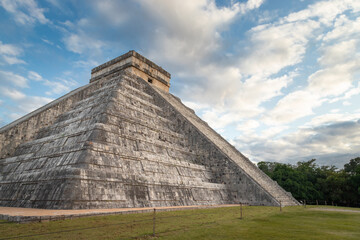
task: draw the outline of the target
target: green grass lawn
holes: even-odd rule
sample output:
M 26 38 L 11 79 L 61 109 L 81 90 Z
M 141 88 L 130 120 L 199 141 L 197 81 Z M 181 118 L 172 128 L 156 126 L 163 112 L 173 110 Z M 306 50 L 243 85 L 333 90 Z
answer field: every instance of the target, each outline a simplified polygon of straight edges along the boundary
M 335 239 L 360 239 L 360 213 L 338 212 L 328 212 L 312 210 L 315 206 L 309 206 L 305 209 L 301 206 L 284 208 L 281 213 L 277 207 L 260 207 L 248 206 L 243 208 L 243 219 L 239 219 L 240 211 L 239 207 L 161 212 L 156 213 L 156 239 L 269 239 L 273 240 L 288 239 L 324 239 L 328 240 Z M 22 239 L 151 239 L 153 226 L 152 221 L 153 213 L 105 216 L 81 218 L 69 220 L 24 224 L 8 223 L 4 221 L 0 222 L 0 239 L 22 236 L 29 236 Z M 36 234 L 43 234 L 45 235 L 30 236 Z M 339 208 L 327 206 L 329 208 Z

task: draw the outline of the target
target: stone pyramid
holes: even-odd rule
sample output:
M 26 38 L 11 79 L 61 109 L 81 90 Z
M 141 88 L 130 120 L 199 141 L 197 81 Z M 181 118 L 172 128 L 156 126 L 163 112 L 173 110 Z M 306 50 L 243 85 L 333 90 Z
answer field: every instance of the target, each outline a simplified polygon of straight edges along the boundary
M 77 89 L 0 129 L 0 206 L 64 209 L 104 208 L 191 205 L 207 205 L 237 203 L 245 203 L 253 205 L 297 205 L 297 201 L 279 186 L 198 117 L 177 98 L 169 93 L 170 74 L 133 50 L 123 55 L 93 69 L 90 83 Z

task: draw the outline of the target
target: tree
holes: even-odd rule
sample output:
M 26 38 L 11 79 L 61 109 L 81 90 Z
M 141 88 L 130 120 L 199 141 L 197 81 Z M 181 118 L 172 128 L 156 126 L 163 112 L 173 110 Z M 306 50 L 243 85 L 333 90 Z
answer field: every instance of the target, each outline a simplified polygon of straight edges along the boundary
M 344 165 L 344 170 L 348 177 L 347 178 L 346 185 L 346 189 L 345 193 L 347 201 L 349 205 L 359 204 L 360 202 L 360 157 L 356 157 L 358 158 L 352 159 L 351 158 L 350 162 Z
M 354 159 L 351 159 L 349 163 L 345 164 L 344 167 L 345 172 L 346 172 L 351 175 L 359 175 L 360 173 L 360 157 L 358 157 Z
M 360 206 L 360 156 L 354 159 L 351 159 L 349 163 L 345 164 L 343 170 L 337 170 L 335 166 L 318 166 L 315 159 L 307 161 L 299 162 L 295 165 L 272 162 L 259 162 L 258 167 L 271 178 L 287 191 L 291 192 L 294 197 L 299 200 L 324 200 L 338 204 L 352 206 Z

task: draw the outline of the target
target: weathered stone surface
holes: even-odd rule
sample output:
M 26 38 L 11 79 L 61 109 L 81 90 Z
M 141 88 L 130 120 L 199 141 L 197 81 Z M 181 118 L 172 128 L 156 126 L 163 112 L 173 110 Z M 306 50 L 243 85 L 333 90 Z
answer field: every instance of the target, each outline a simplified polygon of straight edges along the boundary
M 105 69 L 120 61 L 113 61 L 104 65 L 92 72 L 103 71 L 92 79 L 91 83 L 74 91 L 13 123 L 0 129 L 0 206 L 7 206 L 68 209 L 194 205 L 205 205 L 235 203 L 241 202 L 256 205 L 278 205 L 281 200 L 282 205 L 294 205 L 298 202 L 263 173 L 247 159 L 176 98 L 152 82 L 128 68 L 113 71 L 121 66 L 112 67 L 112 71 Z M 165 70 L 154 69 L 167 77 Z M 147 72 L 152 72 L 150 61 L 145 65 L 149 67 Z M 121 61 L 128 62 L 120 57 Z

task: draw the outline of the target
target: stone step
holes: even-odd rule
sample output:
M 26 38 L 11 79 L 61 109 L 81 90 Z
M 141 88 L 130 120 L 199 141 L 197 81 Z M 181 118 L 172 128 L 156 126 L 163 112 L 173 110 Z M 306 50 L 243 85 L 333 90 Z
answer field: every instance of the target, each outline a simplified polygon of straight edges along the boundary
M 125 75 L 121 76 L 123 77 L 123 82 L 128 85 L 142 92 L 146 92 L 145 89 L 146 88 L 144 84 L 143 85 L 141 81 L 143 81 L 145 82 L 145 80 L 139 79 L 137 78 L 135 79 L 129 76 Z
M 73 108 L 59 116 L 56 121 L 56 124 L 70 120 L 75 118 L 82 117 L 86 118 L 88 116 L 95 113 L 98 114 L 104 112 L 105 109 L 107 105 L 107 103 L 103 101 L 104 102 L 96 102 L 85 104 L 82 105 L 75 108 Z
M 90 93 L 87 98 L 84 99 L 79 101 L 73 105 L 73 109 L 74 109 L 80 106 L 89 104 L 93 104 L 93 102 L 97 102 L 102 98 L 109 98 L 113 97 L 113 94 L 117 92 L 119 88 L 125 93 L 123 94 L 127 93 L 126 97 L 127 96 L 135 100 L 142 101 L 146 100 L 143 104 L 147 104 L 151 107 L 157 108 L 157 106 L 153 104 L 150 103 L 152 99 L 152 97 L 146 93 L 142 93 L 138 90 L 126 84 L 121 84 L 121 79 L 117 79 L 120 77 L 117 77 L 109 80 L 99 88 Z M 161 107 L 157 109 L 161 111 Z M 137 95 L 133 93 L 136 91 Z M 140 97 L 144 97 L 146 99 L 144 99 Z
M 164 124 L 159 124 L 159 122 L 154 122 L 154 124 L 149 124 L 149 121 L 144 121 L 138 118 L 126 116 L 121 114 L 113 115 L 108 113 L 96 114 L 98 115 L 90 114 L 86 116 L 88 117 L 78 116 L 64 121 L 58 122 L 49 127 L 41 129 L 37 132 L 37 139 L 45 138 L 49 136 L 59 134 L 63 134 L 69 131 L 71 132 L 75 129 L 84 127 L 98 123 L 105 123 L 114 130 L 112 131 L 123 129 L 136 129 L 140 133 L 146 133 L 150 132 L 158 134 L 157 138 L 164 140 L 177 139 L 181 141 L 185 141 L 184 135 L 174 132 L 169 129 L 162 126 Z
M 94 127 L 88 126 L 83 127 L 74 129 L 69 129 L 66 131 L 56 134 L 52 134 L 52 135 L 24 143 L 18 146 L 15 152 L 14 156 L 22 155 L 27 154 L 34 153 L 34 156 L 38 156 L 40 154 L 46 154 L 46 152 L 50 154 L 50 151 L 54 152 L 58 149 L 64 149 L 61 151 L 68 151 L 73 148 L 77 149 L 79 145 L 83 144 L 89 137 L 93 128 Z
M 144 92 L 145 86 L 138 81 L 144 81 L 146 80 L 140 79 L 138 80 L 136 75 L 131 74 L 133 73 L 123 72 L 114 72 L 116 73 L 112 73 L 101 79 L 102 82 L 106 83 L 115 81 L 120 83 L 121 82 L 135 89 L 141 91 L 139 92 Z
M 165 123 L 157 120 L 157 119 L 152 118 L 147 116 L 147 117 L 143 119 L 139 117 L 137 116 L 139 115 L 133 116 L 131 116 L 120 111 L 112 111 L 108 110 L 104 113 L 110 117 L 106 120 L 106 124 L 115 125 L 113 126 L 121 125 L 121 122 L 124 121 L 130 123 L 139 125 L 142 127 L 146 127 L 149 129 L 163 133 L 168 134 L 172 136 L 176 136 L 180 138 L 184 138 L 184 135 L 183 135 L 172 130 L 174 127 L 173 123 L 170 124 L 167 120 Z
M 131 94 L 126 92 L 122 92 L 119 90 L 112 90 L 116 84 L 111 84 L 113 85 L 108 85 L 104 88 L 110 88 L 106 92 L 103 88 L 99 93 L 101 93 L 102 97 L 106 97 L 102 102 L 104 104 L 109 102 L 109 98 L 113 97 L 111 92 L 115 92 L 119 93 L 122 103 L 125 99 L 126 101 L 128 103 L 122 105 L 133 111 L 140 112 L 145 115 L 156 120 L 160 120 L 168 124 L 172 124 L 172 122 L 158 115 L 162 110 L 162 109 L 153 104 Z M 87 118 L 85 116 L 94 115 L 90 113 L 97 107 L 100 111 L 104 109 L 104 107 L 99 105 L 99 98 L 96 94 L 92 96 L 79 102 L 75 105 L 73 109 L 61 115 L 58 120 L 56 124 L 61 124 L 61 122 L 69 122 L 73 118 Z M 140 117 L 135 114 L 134 118 L 135 117 Z M 103 94 L 105 91 L 107 94 Z
M 78 116 L 77 118 L 71 119 L 55 124 L 51 127 L 45 129 L 40 133 L 38 135 L 39 138 L 33 141 L 20 145 L 18 151 L 22 152 L 31 145 L 32 149 L 28 151 L 38 151 L 40 146 L 38 145 L 47 142 L 53 142 L 60 138 L 61 139 L 67 136 L 72 136 L 83 132 L 92 130 L 88 127 L 98 123 L 100 118 L 104 121 L 109 121 L 109 127 L 114 131 L 116 130 L 125 133 L 130 134 L 134 134 L 138 135 L 145 134 L 151 131 L 158 134 L 158 139 L 161 139 L 161 141 L 180 141 L 182 147 L 185 146 L 185 139 L 183 135 L 179 134 L 161 126 L 158 121 L 154 121 L 154 124 L 151 125 L 148 121 L 139 120 L 138 118 L 132 118 L 128 116 L 116 116 L 112 115 L 105 120 L 104 118 L 107 114 L 103 113 L 104 116 L 92 114 L 87 115 L 94 117 L 87 120 L 82 117 L 84 116 Z M 137 134 L 136 131 L 130 132 L 123 130 L 125 129 L 129 130 L 130 129 L 139 128 L 139 132 Z M 125 126 L 123 126 L 125 123 L 129 123 Z M 132 125 L 131 128 L 128 127 Z
M 163 111 L 162 108 L 148 101 L 143 100 L 143 99 L 138 97 L 135 95 L 134 95 L 128 91 L 124 91 L 123 89 L 118 89 L 117 91 L 119 95 L 118 94 L 118 99 L 121 100 L 126 100 L 126 102 L 131 104 L 144 107 L 145 105 L 149 110 L 147 111 L 154 110 L 158 110 L 156 111 L 161 112 Z
M 94 138 L 93 140 L 91 135 L 89 141 L 95 141 L 99 142 L 100 139 L 103 142 L 122 145 L 121 139 L 126 139 L 131 140 L 136 142 L 136 151 L 147 151 L 151 152 L 164 151 L 170 150 L 171 151 L 179 151 L 188 154 L 192 154 L 187 146 L 183 146 L 187 143 L 178 139 L 172 138 L 173 142 L 166 140 L 168 141 L 163 140 L 159 140 L 159 137 L 155 137 L 147 136 L 142 133 L 137 132 L 136 130 L 132 131 L 122 131 L 118 129 L 109 127 L 104 124 L 96 124 Z
M 133 95 L 135 96 L 139 96 L 140 97 L 144 100 L 150 102 L 154 101 L 153 100 L 153 96 L 150 95 L 133 87 L 132 86 L 127 84 L 123 84 L 124 88 Z
M 119 100 L 109 99 L 101 103 L 96 102 L 85 104 L 69 111 L 61 115 L 58 119 L 56 123 L 52 126 L 48 128 L 49 130 L 59 126 L 60 125 L 65 125 L 70 122 L 74 122 L 73 119 L 85 119 L 89 116 L 97 116 L 101 114 L 106 111 L 107 105 L 112 102 L 114 103 L 113 106 L 118 109 L 113 109 L 112 112 L 116 111 L 121 112 L 128 112 L 127 116 L 128 115 L 134 118 L 144 118 L 148 121 L 151 119 L 157 125 L 163 126 L 164 124 L 167 126 L 174 124 L 167 119 L 159 116 L 156 114 L 145 109 L 130 104 Z
M 211 172 L 204 165 L 196 164 L 191 161 L 194 159 L 175 158 L 168 155 L 160 155 L 153 153 L 146 153 L 140 152 L 136 154 L 141 158 L 151 162 L 163 164 L 172 166 L 172 165 L 181 167 L 194 169 L 196 171 L 206 171 L 209 173 Z M 195 157 L 197 156 L 191 155 L 188 157 Z
M 145 121 L 152 125 L 160 125 L 165 127 L 169 127 L 174 130 L 174 123 L 166 118 L 159 116 L 156 114 L 146 109 L 120 101 L 121 100 L 115 100 L 113 99 L 109 101 L 109 105 L 106 110 L 106 113 L 115 114 L 119 112 L 124 113 L 131 118 L 140 119 Z
M 117 82 L 112 82 L 114 83 L 103 86 L 100 88 L 95 90 L 88 95 L 88 97 L 81 100 L 77 102 L 73 105 L 73 108 L 75 108 L 82 105 L 94 102 L 94 101 L 98 101 L 98 99 L 103 97 L 107 97 L 112 94 L 112 91 L 120 84 Z
M 31 182 L 48 179 L 51 175 L 50 171 L 66 171 L 67 169 L 76 168 L 80 171 L 87 172 L 83 174 L 76 174 L 76 176 L 70 172 L 72 178 L 78 178 L 85 179 L 90 178 L 94 180 L 110 181 L 123 181 L 125 184 L 137 178 L 139 182 L 143 182 L 157 184 L 158 183 L 173 185 L 183 185 L 197 187 L 202 184 L 210 186 L 215 186 L 221 184 L 212 183 L 207 181 L 206 177 L 201 178 L 200 175 L 196 176 L 193 174 L 198 174 L 197 172 L 193 173 L 193 170 L 184 168 L 179 172 L 176 166 L 169 167 L 165 165 L 161 165 L 156 169 L 151 170 L 149 167 L 145 168 L 146 160 L 138 161 L 139 165 L 134 164 L 121 166 L 122 167 L 110 167 L 112 166 L 99 167 L 99 165 L 90 165 L 86 168 L 79 169 L 77 164 L 67 164 L 59 165 L 59 159 L 51 160 L 44 158 L 39 158 L 32 161 L 22 162 L 18 164 L 17 168 L 7 172 L 6 177 L 0 177 L 0 183 L 6 183 L 10 178 L 15 182 L 20 182 L 24 184 Z M 20 177 L 19 172 L 24 173 L 25 176 Z M 71 177 L 68 175 L 64 175 L 55 177 L 63 177 Z M 42 168 L 46 168 L 48 172 L 41 171 Z M 68 161 L 65 157 L 64 163 Z M 81 177 L 83 176 L 87 176 L 87 178 Z M 132 168 L 128 168 L 129 165 Z
M 168 142 L 172 144 L 177 143 L 183 147 L 188 145 L 184 135 L 174 132 L 166 128 L 161 128 L 157 125 L 152 125 L 139 122 L 134 119 L 125 118 L 119 119 L 113 116 L 108 116 L 108 120 L 105 124 L 107 131 L 112 132 L 118 134 L 124 134 L 136 137 L 137 136 L 141 137 L 145 137 L 165 142 Z
M 61 154 L 63 152 L 76 151 L 80 149 L 83 149 L 87 142 L 94 141 L 108 145 L 112 147 L 112 150 L 117 149 L 117 151 L 126 150 L 129 152 L 140 151 L 150 152 L 158 154 L 168 154 L 175 156 L 186 157 L 190 155 L 194 155 L 194 153 L 189 152 L 188 148 L 184 147 L 185 143 L 178 139 L 178 145 L 174 142 L 167 142 L 145 136 L 140 133 L 136 135 L 136 132 L 121 132 L 116 126 L 112 128 L 103 124 L 98 123 L 91 126 L 85 126 L 81 128 L 73 129 L 39 139 L 20 145 L 17 150 L 14 156 L 33 153 L 35 157 L 39 157 L 54 154 L 52 153 L 57 153 Z M 101 131 L 98 133 L 95 131 Z
M 56 123 L 48 127 L 45 127 L 39 130 L 36 135 L 36 139 L 39 139 L 51 136 L 52 135 L 62 133 L 68 131 L 68 129 L 72 129 L 83 128 L 81 127 L 92 125 L 103 121 L 103 118 L 104 114 L 98 114 L 96 115 L 87 115 L 87 117 L 79 116 L 66 120 L 59 122 Z

